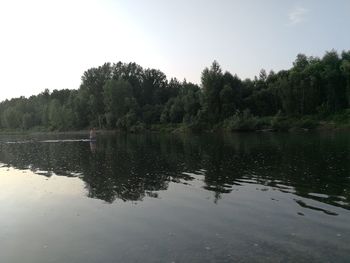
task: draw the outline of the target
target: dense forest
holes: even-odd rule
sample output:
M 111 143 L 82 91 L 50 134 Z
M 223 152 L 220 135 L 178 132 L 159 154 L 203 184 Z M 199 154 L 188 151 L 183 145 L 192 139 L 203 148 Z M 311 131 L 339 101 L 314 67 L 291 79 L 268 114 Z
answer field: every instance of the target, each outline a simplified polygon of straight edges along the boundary
M 0 129 L 5 131 L 20 130 L 36 130 L 41 131 L 52 130 L 79 130 L 93 127 L 134 131 L 164 127 L 183 128 L 194 130 L 222 129 L 229 130 L 248 130 L 267 129 L 282 130 L 294 127 L 313 128 L 328 120 L 348 124 L 350 120 L 350 51 L 343 51 L 340 55 L 332 49 L 321 58 L 298 55 L 291 69 L 277 72 L 261 70 L 258 77 L 243 80 L 229 72 L 224 72 L 216 61 L 202 72 L 200 86 L 186 81 L 181 82 L 174 78 L 168 80 L 165 74 L 156 69 L 145 69 L 134 63 L 106 63 L 100 67 L 88 69 L 82 76 L 80 88 L 76 90 L 46 90 L 39 94 L 28 98 L 22 97 L 0 102 Z

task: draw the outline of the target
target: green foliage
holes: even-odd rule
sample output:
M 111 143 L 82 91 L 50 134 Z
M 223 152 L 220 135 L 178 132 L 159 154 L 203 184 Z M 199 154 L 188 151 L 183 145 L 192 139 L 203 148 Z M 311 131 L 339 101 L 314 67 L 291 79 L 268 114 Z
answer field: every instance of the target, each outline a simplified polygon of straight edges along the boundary
M 286 118 L 282 119 L 276 120 L 271 123 L 271 127 L 273 130 L 280 131 L 288 131 L 293 125 L 293 124 L 289 119 Z
M 207 120 L 212 124 L 213 124 L 217 121 L 217 117 L 220 116 L 221 112 L 220 93 L 223 87 L 223 76 L 222 71 L 219 64 L 215 60 L 210 68 L 211 69 L 207 68 L 203 70 L 201 79 L 203 91 L 203 110 L 207 116 Z
M 346 80 L 346 95 L 348 106 L 350 105 L 350 58 L 347 60 L 343 60 L 340 68 L 343 75 Z M 343 53 L 343 57 L 345 57 L 345 53 Z M 349 55 L 350 57 L 350 53 L 349 51 Z
M 17 111 L 15 107 L 10 107 L 5 109 L 2 115 L 2 126 L 11 129 L 20 128 L 22 123 L 21 121 L 21 117 L 19 111 Z
M 125 117 L 125 115 L 131 111 L 135 112 L 138 107 L 136 100 L 133 96 L 132 92 L 132 88 L 129 82 L 121 79 L 119 80 L 110 80 L 104 85 L 104 89 L 103 93 L 105 109 L 105 114 L 107 126 L 110 128 L 114 128 L 121 119 Z
M 61 130 L 84 129 L 92 126 L 136 132 L 149 128 L 163 126 L 167 130 L 173 129 L 191 131 L 209 130 L 218 127 L 228 130 L 252 130 L 263 129 L 288 130 L 293 127 L 304 129 L 316 128 L 321 120 L 348 125 L 349 121 L 350 93 L 350 51 L 343 51 L 340 55 L 333 50 L 326 53 L 322 58 L 308 57 L 302 54 L 298 54 L 291 69 L 268 73 L 262 68 L 258 77 L 243 80 L 228 72 L 224 72 L 215 60 L 210 67 L 203 70 L 201 77 L 201 87 L 186 81 L 180 82 L 174 78 L 169 81 L 164 73 L 156 69 L 145 69 L 135 63 L 106 63 L 99 67 L 89 69 L 83 73 L 79 90 L 46 90 L 39 94 L 28 98 L 21 97 L 0 102 L 0 130 Z
M 247 109 L 242 112 L 238 111 L 231 117 L 225 120 L 223 124 L 223 128 L 230 131 L 248 131 L 255 130 L 259 128 L 259 121 L 257 117 L 252 115 L 249 109 Z
M 329 119 L 334 122 L 338 124 L 350 126 L 350 109 L 346 109 L 346 110 L 341 111 L 336 114 L 333 114 Z
M 293 126 L 304 129 L 313 129 L 317 127 L 318 125 L 318 121 L 305 117 L 303 118 L 302 119 L 297 121 L 296 125 Z

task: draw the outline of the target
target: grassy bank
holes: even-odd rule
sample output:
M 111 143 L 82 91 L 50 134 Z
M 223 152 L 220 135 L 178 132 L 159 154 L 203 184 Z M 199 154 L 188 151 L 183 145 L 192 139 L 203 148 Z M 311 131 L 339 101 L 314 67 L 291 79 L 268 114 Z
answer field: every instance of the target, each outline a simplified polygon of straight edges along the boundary
M 349 129 L 350 131 L 350 111 L 349 109 L 336 114 L 325 116 L 316 115 L 294 116 L 285 116 L 280 113 L 274 116 L 264 117 L 257 117 L 252 115 L 248 112 L 238 113 L 217 125 L 216 128 L 228 131 L 299 131 L 304 130 L 304 131 L 317 129 L 322 130 Z
M 243 132 L 266 131 L 290 131 L 329 130 L 350 130 L 350 108 L 339 113 L 326 116 L 315 115 L 297 116 L 285 116 L 281 114 L 278 114 L 274 116 L 260 117 L 255 116 L 247 112 L 236 113 L 236 114 L 212 126 L 205 124 L 197 123 L 187 124 L 183 123 L 173 124 L 156 124 L 148 125 L 141 123 L 122 130 L 117 130 L 99 129 L 99 134 L 109 134 L 117 132 L 139 133 L 146 132 L 177 133 L 189 133 L 212 132 Z M 42 134 L 50 133 L 55 134 L 63 134 L 67 133 L 72 134 L 88 134 L 89 130 L 88 128 L 81 130 L 53 130 L 42 127 L 37 127 L 27 130 L 0 130 L 0 134 L 4 135 L 9 134 L 13 135 Z
M 258 117 L 246 112 L 237 113 L 231 117 L 212 126 L 205 123 L 197 123 L 187 124 L 183 123 L 175 124 L 138 125 L 127 130 L 128 132 L 135 133 L 146 131 L 169 133 L 182 133 L 191 132 L 195 133 L 202 132 L 243 132 L 266 131 L 291 131 L 326 130 L 350 130 L 350 109 L 335 114 L 324 116 L 317 115 L 295 116 L 285 116 L 281 114 L 278 114 L 274 116 Z

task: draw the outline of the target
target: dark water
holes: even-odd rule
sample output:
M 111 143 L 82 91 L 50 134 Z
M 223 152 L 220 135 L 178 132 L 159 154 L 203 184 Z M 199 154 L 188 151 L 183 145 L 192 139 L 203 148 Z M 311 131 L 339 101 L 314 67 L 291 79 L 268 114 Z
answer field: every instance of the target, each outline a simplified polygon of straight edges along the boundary
M 85 136 L 73 135 L 24 137 L 18 136 L 0 136 L 0 262 L 10 263 L 15 262 L 195 262 L 350 262 L 350 134 L 346 133 L 300 134 L 249 134 L 186 136 L 148 134 L 136 135 L 100 136 L 95 144 L 82 140 Z

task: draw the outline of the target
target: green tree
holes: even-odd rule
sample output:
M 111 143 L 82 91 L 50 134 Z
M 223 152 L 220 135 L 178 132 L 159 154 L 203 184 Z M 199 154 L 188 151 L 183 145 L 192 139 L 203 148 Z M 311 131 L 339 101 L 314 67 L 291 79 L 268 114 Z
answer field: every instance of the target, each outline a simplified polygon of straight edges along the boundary
M 345 58 L 342 62 L 341 66 L 341 70 L 343 75 L 346 80 L 346 93 L 347 103 L 347 107 L 350 107 L 350 58 L 349 60 L 345 60 Z
M 219 118 L 220 120 L 221 108 L 220 93 L 223 87 L 223 76 L 221 68 L 219 64 L 215 60 L 210 67 L 210 69 L 206 67 L 202 73 L 201 82 L 203 93 L 203 108 L 204 112 L 207 116 L 209 123 L 214 124 Z
M 85 95 L 83 99 L 88 102 L 89 120 L 91 124 L 96 124 L 100 127 L 104 126 L 103 125 L 104 113 L 105 108 L 104 103 L 103 92 L 103 88 L 107 81 L 112 78 L 112 68 L 109 62 L 97 68 L 92 68 L 84 72 L 80 89 L 84 91 L 83 95 Z
M 123 117 L 130 111 L 136 112 L 137 107 L 137 103 L 135 99 L 132 94 L 132 88 L 128 81 L 122 79 L 118 80 L 113 80 L 108 81 L 105 85 L 103 94 L 107 123 L 109 127 L 115 127 L 118 120 Z

